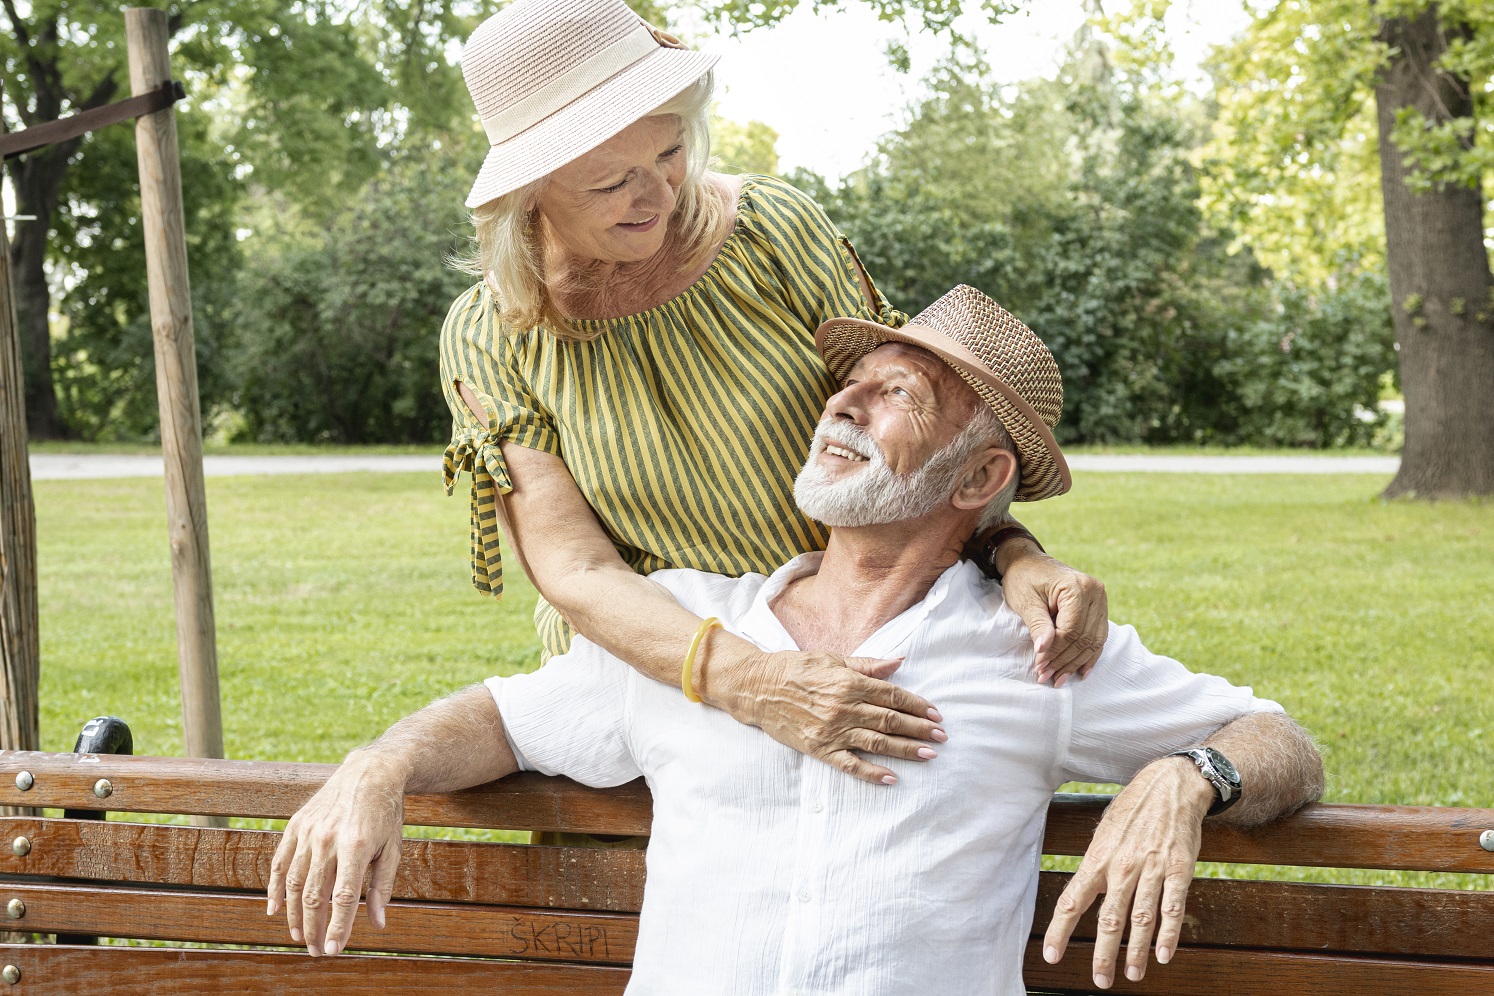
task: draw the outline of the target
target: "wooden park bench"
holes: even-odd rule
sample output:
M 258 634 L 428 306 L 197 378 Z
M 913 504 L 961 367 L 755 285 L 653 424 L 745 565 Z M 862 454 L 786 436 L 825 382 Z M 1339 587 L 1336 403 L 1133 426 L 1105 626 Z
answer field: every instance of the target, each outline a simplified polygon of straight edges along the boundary
M 284 915 L 265 915 L 265 888 L 277 832 L 100 820 L 103 812 L 289 818 L 333 770 L 331 765 L 0 751 L 0 805 L 66 810 L 68 815 L 0 817 L 0 896 L 10 930 L 57 936 L 59 942 L 0 945 L 0 994 L 402 993 L 615 994 L 625 988 L 645 879 L 643 852 L 406 838 L 386 931 L 373 931 L 361 910 L 347 954 L 317 960 L 289 944 Z M 1170 966 L 1152 965 L 1141 984 L 1118 978 L 1111 992 L 1231 995 L 1494 994 L 1494 892 L 1200 878 L 1191 885 L 1183 943 Z M 1480 873 L 1494 873 L 1494 810 L 1317 804 L 1271 827 L 1250 833 L 1210 826 L 1200 858 L 1219 862 Z M 650 794 L 640 781 L 612 790 L 591 790 L 563 779 L 520 775 L 461 793 L 408 798 L 405 822 L 418 826 L 646 834 L 650 824 Z M 1093 910 L 1059 967 L 1042 962 L 1039 941 L 1067 876 L 1043 872 L 1024 975 L 1033 992 L 1089 992 Z M 1056 855 L 1081 855 L 1105 806 L 1104 797 L 1059 795 L 1050 807 L 1044 851 Z M 169 944 L 98 944 L 99 937 Z

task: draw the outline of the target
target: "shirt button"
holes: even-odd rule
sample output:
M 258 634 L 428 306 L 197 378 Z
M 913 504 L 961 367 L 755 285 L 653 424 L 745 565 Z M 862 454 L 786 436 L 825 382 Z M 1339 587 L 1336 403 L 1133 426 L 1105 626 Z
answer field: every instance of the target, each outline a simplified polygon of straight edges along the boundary
M 808 890 L 804 890 L 799 893 L 799 900 L 806 903 L 811 900 L 811 896 Z
M 817 813 L 823 811 L 824 805 L 821 801 L 815 800 L 810 807 L 812 812 Z

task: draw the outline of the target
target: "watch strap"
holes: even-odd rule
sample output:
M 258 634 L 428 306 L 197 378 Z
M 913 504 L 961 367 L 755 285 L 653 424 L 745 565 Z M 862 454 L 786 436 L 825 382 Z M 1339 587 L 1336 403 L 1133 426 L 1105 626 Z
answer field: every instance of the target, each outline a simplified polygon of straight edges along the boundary
M 997 527 L 983 538 L 977 538 L 970 556 L 987 576 L 999 582 L 1003 579 L 997 565 L 997 552 L 1001 544 L 1012 538 L 1023 537 L 1032 541 L 1040 551 L 1044 549 L 1037 539 L 1026 527 L 1015 521 L 1010 521 Z

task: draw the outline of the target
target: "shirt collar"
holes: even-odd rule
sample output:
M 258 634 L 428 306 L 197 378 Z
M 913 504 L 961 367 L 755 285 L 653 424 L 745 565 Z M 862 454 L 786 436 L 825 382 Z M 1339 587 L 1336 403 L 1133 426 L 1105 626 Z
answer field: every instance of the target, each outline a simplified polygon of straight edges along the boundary
M 769 606 L 771 602 L 789 583 L 818 572 L 824 553 L 818 551 L 800 555 L 776 570 L 760 588 L 748 610 L 738 619 L 735 629 L 743 637 L 766 652 L 791 651 L 800 649 Z M 978 584 L 981 574 L 972 562 L 962 560 L 945 570 L 935 582 L 924 598 L 883 625 L 851 655 L 890 658 L 898 655 L 931 614 L 947 600 L 952 590 L 960 586 Z
M 751 605 L 737 623 L 737 633 L 763 650 L 771 652 L 791 651 L 799 649 L 770 607 L 770 602 L 792 581 L 817 572 L 824 555 L 820 550 L 800 555 L 777 569 L 759 589 Z

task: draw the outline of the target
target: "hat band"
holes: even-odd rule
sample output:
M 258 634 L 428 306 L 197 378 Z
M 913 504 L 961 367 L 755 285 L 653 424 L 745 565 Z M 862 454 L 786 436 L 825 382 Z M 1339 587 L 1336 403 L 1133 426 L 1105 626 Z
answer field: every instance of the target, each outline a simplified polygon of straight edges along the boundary
M 533 93 L 499 112 L 480 120 L 493 146 L 501 144 L 532 127 L 574 100 L 659 48 L 660 44 L 647 24 L 640 20 L 633 30 Z

